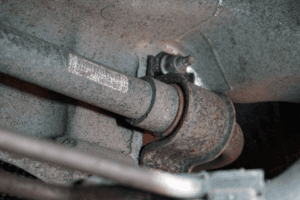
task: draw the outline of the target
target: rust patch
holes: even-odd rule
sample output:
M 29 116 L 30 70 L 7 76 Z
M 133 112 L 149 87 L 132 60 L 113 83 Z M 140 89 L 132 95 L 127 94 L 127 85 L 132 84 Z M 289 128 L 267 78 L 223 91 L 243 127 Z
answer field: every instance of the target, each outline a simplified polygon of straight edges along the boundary
M 124 33 L 120 35 L 120 39 L 121 38 L 127 37 L 126 38 L 130 35 L 129 34 L 128 32 L 124 32 Z
M 215 120 L 218 121 L 221 115 L 221 114 L 218 110 L 215 115 Z
M 241 153 L 244 145 L 244 139 L 242 131 L 239 125 L 236 122 L 232 137 L 230 139 L 227 143 L 221 155 L 214 160 L 211 161 L 200 165 L 194 165 L 189 168 L 189 172 L 198 172 L 204 170 L 216 169 L 227 165 L 231 163 L 237 159 Z
M 143 144 L 144 146 L 147 145 L 147 144 L 152 142 L 155 141 L 155 135 L 151 132 L 144 132 L 143 137 Z

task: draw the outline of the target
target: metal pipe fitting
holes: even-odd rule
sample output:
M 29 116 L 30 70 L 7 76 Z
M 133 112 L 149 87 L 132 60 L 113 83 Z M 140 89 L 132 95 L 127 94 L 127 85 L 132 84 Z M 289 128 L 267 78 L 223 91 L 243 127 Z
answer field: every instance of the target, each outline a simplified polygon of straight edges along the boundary
M 162 131 L 171 125 L 176 115 L 178 108 L 178 95 L 175 89 L 167 84 L 156 81 L 151 85 L 146 81 L 116 71 L 102 64 L 96 63 L 88 59 L 62 48 L 18 31 L 12 28 L 0 23 L 0 72 L 7 74 L 54 91 L 83 101 L 118 114 L 131 119 L 147 119 L 138 125 L 151 131 Z

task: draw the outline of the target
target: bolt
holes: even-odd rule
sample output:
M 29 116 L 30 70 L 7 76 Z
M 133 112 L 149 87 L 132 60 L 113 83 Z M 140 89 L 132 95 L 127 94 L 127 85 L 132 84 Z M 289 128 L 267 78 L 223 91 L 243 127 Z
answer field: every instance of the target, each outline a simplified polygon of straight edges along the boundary
M 175 61 L 175 65 L 179 72 L 181 73 L 185 73 L 188 66 L 192 65 L 195 61 L 193 57 L 191 56 L 188 56 L 184 57 L 177 57 Z

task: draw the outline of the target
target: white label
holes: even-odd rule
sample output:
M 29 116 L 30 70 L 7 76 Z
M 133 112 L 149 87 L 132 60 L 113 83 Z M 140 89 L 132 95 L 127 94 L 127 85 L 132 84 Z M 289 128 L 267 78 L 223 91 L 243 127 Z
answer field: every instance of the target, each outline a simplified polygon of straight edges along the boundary
M 127 77 L 123 75 L 96 64 L 86 60 L 78 57 L 78 56 L 71 54 L 69 54 L 69 63 L 68 70 L 69 72 L 86 78 L 92 81 L 119 91 L 124 92 L 122 93 L 127 93 L 128 89 L 128 81 Z

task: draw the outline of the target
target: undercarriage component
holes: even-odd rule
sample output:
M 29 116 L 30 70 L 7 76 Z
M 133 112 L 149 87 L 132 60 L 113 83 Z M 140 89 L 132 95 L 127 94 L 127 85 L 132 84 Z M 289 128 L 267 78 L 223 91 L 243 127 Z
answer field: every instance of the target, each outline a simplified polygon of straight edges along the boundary
M 226 148 L 233 148 L 236 150 L 232 155 L 231 162 L 235 160 L 242 151 L 243 143 L 243 139 L 231 142 L 233 146 L 229 147 L 230 141 L 234 134 L 242 138 L 242 132 L 235 120 L 235 112 L 233 104 L 227 96 L 218 92 L 213 93 L 190 83 L 179 74 L 171 73 L 156 78 L 168 84 L 179 84 L 184 94 L 184 98 L 185 106 L 183 115 L 173 133 L 162 139 L 146 145 L 142 150 L 140 160 L 141 164 L 148 167 L 161 169 L 173 173 L 186 172 L 191 171 L 191 167 L 197 164 L 201 164 L 206 163 L 216 158 L 222 154 Z M 227 164 L 231 163 L 227 161 Z
M 230 172 L 223 171 L 215 172 L 211 174 L 204 172 L 189 174 L 176 175 L 158 171 L 150 170 L 130 165 L 83 153 L 32 137 L 18 134 L 2 129 L 0 132 L 0 149 L 13 152 L 22 155 L 72 168 L 113 180 L 122 185 L 170 197 L 181 198 L 201 198 L 207 195 L 215 197 L 217 191 L 222 191 L 233 195 L 237 190 L 250 189 L 254 197 L 263 195 L 264 188 L 263 173 L 261 170 L 234 170 Z M 59 187 L 32 180 L 25 179 L 18 181 L 18 178 L 0 170 L 1 180 L 0 180 L 0 192 L 7 192 L 13 195 L 19 195 L 33 199 L 41 199 L 45 198 L 54 199 L 80 199 L 90 195 L 94 196 L 101 195 L 101 191 L 105 193 L 114 187 L 107 190 L 102 190 L 96 187 L 70 188 Z M 28 192 L 33 192 L 33 195 L 28 195 Z M 110 196 L 113 193 L 106 193 Z M 13 184 L 10 189 L 9 184 Z M 5 184 L 1 184 L 2 180 Z
M 163 53 L 159 54 L 166 62 L 159 62 L 160 70 L 171 67 L 179 73 L 170 73 L 156 78 L 147 77 L 140 79 L 120 73 L 105 66 L 98 64 L 69 51 L 20 32 L 0 23 L 0 43 L 3 48 L 0 49 L 1 72 L 83 101 L 129 118 L 127 121 L 133 125 L 157 133 L 162 133 L 163 139 L 145 147 L 141 155 L 141 164 L 152 168 L 156 168 L 172 172 L 188 172 L 192 166 L 209 162 L 221 155 L 230 142 L 234 131 L 241 132 L 236 135 L 242 136 L 241 130 L 235 124 L 235 111 L 232 103 L 227 96 L 218 92 L 212 92 L 196 86 L 181 76 L 180 67 L 185 68 L 194 62 L 192 57 L 177 57 Z M 237 149 L 229 160 L 234 161 L 242 151 L 242 139 L 239 143 L 233 142 Z M 175 87 L 170 84 L 176 84 L 180 87 Z

